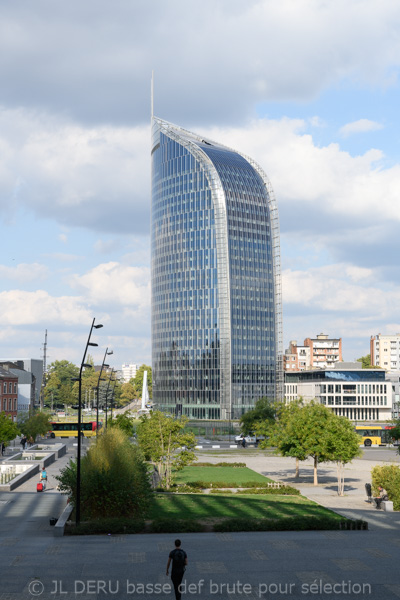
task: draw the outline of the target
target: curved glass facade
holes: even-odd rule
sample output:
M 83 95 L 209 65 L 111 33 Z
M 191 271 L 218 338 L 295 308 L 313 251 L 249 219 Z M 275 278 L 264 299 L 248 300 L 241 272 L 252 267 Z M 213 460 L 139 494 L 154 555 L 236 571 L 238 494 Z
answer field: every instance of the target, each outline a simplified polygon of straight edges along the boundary
M 276 312 L 280 305 L 276 300 L 276 281 L 280 275 L 274 251 L 269 192 L 261 171 L 238 153 L 154 118 L 152 132 L 152 315 L 153 398 L 162 410 L 199 419 L 221 419 L 238 418 L 262 396 L 276 397 L 278 337 Z

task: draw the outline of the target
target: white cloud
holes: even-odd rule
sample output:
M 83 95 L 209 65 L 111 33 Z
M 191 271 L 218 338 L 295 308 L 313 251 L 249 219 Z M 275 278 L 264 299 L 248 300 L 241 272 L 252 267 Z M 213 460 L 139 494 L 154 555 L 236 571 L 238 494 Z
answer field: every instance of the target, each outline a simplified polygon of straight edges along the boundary
M 0 312 L 3 324 L 15 326 L 26 325 L 57 326 L 76 325 L 85 322 L 89 323 L 91 314 L 87 307 L 83 304 L 82 298 L 65 296 L 59 297 L 53 297 L 47 292 L 43 290 L 38 290 L 34 292 L 29 292 L 21 290 L 13 290 L 0 293 Z
M 116 262 L 108 262 L 110 263 L 101 264 L 92 269 L 87 273 L 81 276 L 75 275 L 70 279 L 70 283 L 73 288 L 77 289 L 87 297 L 91 302 L 95 303 L 99 306 L 107 305 L 115 306 L 125 306 L 127 310 L 148 309 L 150 304 L 150 269 L 147 267 L 136 267 L 124 265 Z
M 60 233 L 58 237 L 61 242 L 66 243 L 67 243 L 68 239 L 68 236 L 67 235 L 62 233 L 61 235 Z
M 48 277 L 48 268 L 44 265 L 37 263 L 33 263 L 29 264 L 25 263 L 21 263 L 13 267 L 8 267 L 0 264 L 0 278 L 7 279 L 20 282 L 22 284 L 34 281 L 42 281 Z
M 0 27 L 0 78 L 5 84 L 2 95 L 3 101 L 9 105 L 39 106 L 47 110 L 68 114 L 87 122 L 143 122 L 148 119 L 151 69 L 156 73 L 156 105 L 171 121 L 194 110 L 202 120 L 230 122 L 251 113 L 254 103 L 271 100 L 311 99 L 330 85 L 346 80 L 383 86 L 393 84 L 393 72 L 400 64 L 400 42 L 398 34 L 400 6 L 392 0 L 338 0 L 334 2 L 301 0 L 249 0 L 242 2 L 205 0 L 198 4 L 181 0 L 139 2 L 88 0 L 84 3 L 72 0 L 49 8 L 48 1 L 23 4 L 9 3 L 3 12 Z
M 390 318 L 393 312 L 400 312 L 400 285 L 387 290 L 377 286 L 371 270 L 366 269 L 362 270 L 356 269 L 351 265 L 337 264 L 303 271 L 285 270 L 282 275 L 283 300 L 286 305 L 296 305 L 307 310 L 313 310 L 322 313 L 352 314 L 352 318 L 357 322 L 359 318 L 364 318 L 370 315 L 375 315 L 375 319 L 385 320 Z
M 0 147 L 3 159 L 0 166 L 0 209 L 10 211 L 10 197 L 15 211 L 21 205 L 29 208 L 39 215 L 56 219 L 60 224 L 78 227 L 88 227 L 94 230 L 131 231 L 136 229 L 139 234 L 148 229 L 150 164 L 149 157 L 150 135 L 149 127 L 123 128 L 109 126 L 86 128 L 71 123 L 62 118 L 58 119 L 21 109 L 13 110 L 2 109 L 0 113 Z M 65 233 L 59 239 L 66 241 Z
M 342 137 L 347 137 L 353 134 L 362 133 L 383 129 L 383 124 L 367 119 L 359 119 L 359 120 L 349 123 L 340 128 L 339 133 Z

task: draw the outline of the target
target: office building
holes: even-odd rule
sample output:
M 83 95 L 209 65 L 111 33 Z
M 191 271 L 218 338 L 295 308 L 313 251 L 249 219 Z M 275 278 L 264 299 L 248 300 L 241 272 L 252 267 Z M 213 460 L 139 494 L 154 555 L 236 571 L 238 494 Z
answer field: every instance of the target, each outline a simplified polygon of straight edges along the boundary
M 153 400 L 162 410 L 196 419 L 237 419 L 261 397 L 275 398 L 284 395 L 282 378 L 280 261 L 278 213 L 269 181 L 264 173 L 252 160 L 233 150 L 154 117 L 152 123 L 152 334 Z
M 326 369 L 322 369 L 301 372 L 285 373 L 285 396 L 287 403 L 301 398 L 305 401 L 316 400 L 332 409 L 338 416 L 345 416 L 351 420 L 359 422 L 374 422 L 390 420 L 392 415 L 392 404 L 393 400 L 391 383 L 385 380 L 385 371 L 378 369 L 360 369 L 360 363 L 349 363 L 343 362 Z

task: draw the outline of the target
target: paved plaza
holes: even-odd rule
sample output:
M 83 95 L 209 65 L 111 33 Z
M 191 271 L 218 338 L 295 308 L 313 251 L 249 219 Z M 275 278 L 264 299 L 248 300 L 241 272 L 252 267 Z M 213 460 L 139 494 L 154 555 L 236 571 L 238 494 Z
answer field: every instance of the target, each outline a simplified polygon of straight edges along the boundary
M 398 558 L 400 551 L 400 514 L 378 511 L 367 504 L 364 487 L 375 461 L 357 460 L 346 469 L 346 496 L 338 498 L 335 487 L 336 475 L 332 465 L 320 465 L 320 487 L 312 486 L 312 463 L 302 463 L 299 487 L 306 496 L 345 515 L 368 520 L 369 531 L 286 532 L 181 534 L 182 546 L 188 554 L 189 562 L 185 577 L 187 599 L 267 599 L 271 598 L 314 599 L 368 598 L 372 600 L 390 600 L 400 598 L 400 571 Z M 36 476 L 13 492 L 0 494 L 0 600 L 21 600 L 39 598 L 45 600 L 154 598 L 174 600 L 174 595 L 165 571 L 168 554 L 173 546 L 175 534 L 115 535 L 55 538 L 48 519 L 61 513 L 66 498 L 57 492 L 54 477 L 62 466 L 77 452 L 71 441 L 67 455 L 48 467 L 49 480 L 47 490 L 41 494 L 36 493 Z M 275 479 L 293 483 L 294 460 L 245 452 L 239 457 L 250 467 Z M 201 461 L 238 460 L 237 453 L 231 455 L 227 452 L 221 455 L 203 453 Z

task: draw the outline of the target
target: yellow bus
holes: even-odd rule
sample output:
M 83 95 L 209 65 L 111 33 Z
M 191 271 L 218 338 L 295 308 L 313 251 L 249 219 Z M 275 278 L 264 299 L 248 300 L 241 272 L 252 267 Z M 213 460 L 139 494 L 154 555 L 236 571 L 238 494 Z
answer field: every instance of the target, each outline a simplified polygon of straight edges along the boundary
M 78 424 L 76 421 L 72 422 L 64 421 L 58 422 L 51 422 L 50 438 L 61 437 L 78 437 Z M 96 436 L 96 421 L 89 422 L 81 422 L 81 435 L 87 437 Z M 99 430 L 101 426 L 99 422 Z
M 385 446 L 390 443 L 392 443 L 392 439 L 389 433 L 393 426 L 391 425 L 373 425 L 367 424 L 365 425 L 360 425 L 355 427 L 356 433 L 361 437 L 360 444 L 366 447 L 377 446 Z

